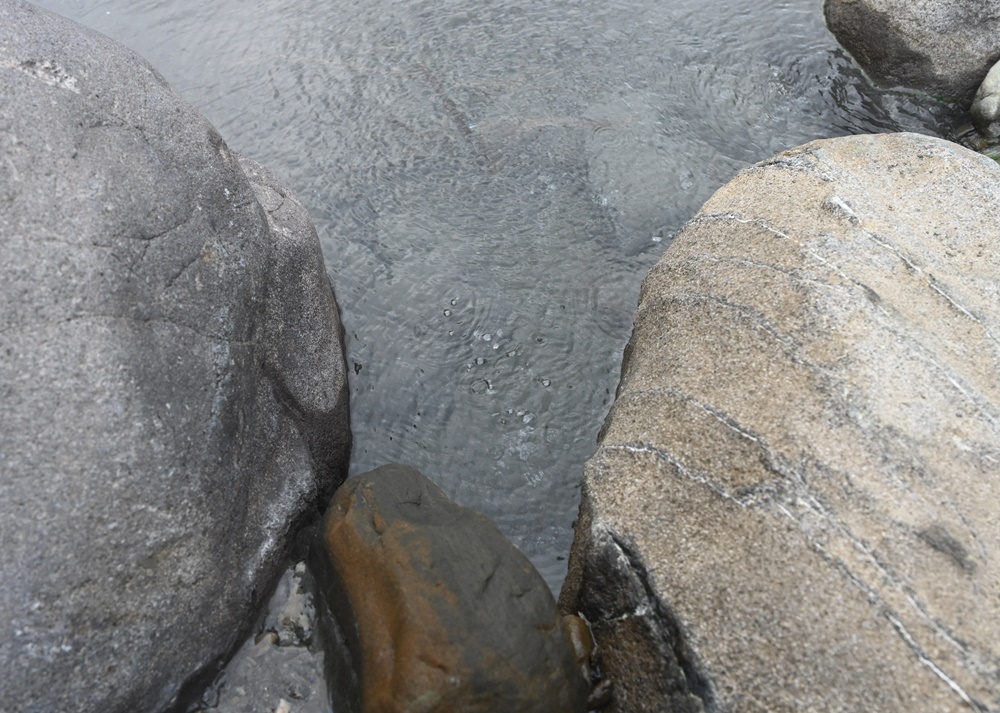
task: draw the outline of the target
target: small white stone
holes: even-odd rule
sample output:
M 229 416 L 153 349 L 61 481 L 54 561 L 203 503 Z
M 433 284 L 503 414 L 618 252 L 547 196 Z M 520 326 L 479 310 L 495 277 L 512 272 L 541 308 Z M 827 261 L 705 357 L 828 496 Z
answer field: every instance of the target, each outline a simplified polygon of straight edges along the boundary
M 999 132 L 998 127 L 994 125 L 1000 117 L 1000 61 L 990 69 L 976 94 L 971 109 L 974 124 L 981 133 L 990 136 L 996 136 Z

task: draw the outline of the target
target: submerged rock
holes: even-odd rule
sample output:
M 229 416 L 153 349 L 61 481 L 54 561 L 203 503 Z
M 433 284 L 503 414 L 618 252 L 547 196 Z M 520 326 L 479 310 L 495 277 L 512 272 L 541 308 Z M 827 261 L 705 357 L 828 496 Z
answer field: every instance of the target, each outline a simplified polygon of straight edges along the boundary
M 988 70 L 1000 57 L 1000 0 L 930 0 L 922 2 L 911 0 L 825 0 L 826 23 L 834 35 L 876 82 L 882 85 L 907 87 L 954 99 L 970 100 Z
M 319 585 L 348 647 L 344 663 L 352 672 L 332 672 L 346 690 L 334 690 L 339 710 L 387 713 L 555 713 L 587 710 L 588 685 L 549 588 L 530 563 L 484 515 L 457 505 L 429 480 L 411 467 L 391 464 L 351 479 L 338 490 L 330 507 L 315 555 Z
M 614 711 L 1000 711 L 1000 504 L 1000 167 L 993 161 L 943 140 L 908 134 L 840 138 L 808 144 L 750 168 L 716 193 L 678 236 L 645 281 L 617 397 L 585 473 L 580 514 L 561 606 L 587 615 L 603 653 L 598 662 L 615 685 Z
M 345 472 L 349 442 L 346 382 L 337 310 L 314 231 L 304 208 L 264 169 L 231 153 L 218 133 L 139 56 L 96 33 L 18 0 L 3 0 L 0 7 L 0 337 L 0 682 L 0 708 L 24 712 L 75 711 L 163 711 L 180 693 L 182 684 L 231 649 L 280 571 L 289 535 L 301 520 L 317 512 L 316 496 L 333 491 Z

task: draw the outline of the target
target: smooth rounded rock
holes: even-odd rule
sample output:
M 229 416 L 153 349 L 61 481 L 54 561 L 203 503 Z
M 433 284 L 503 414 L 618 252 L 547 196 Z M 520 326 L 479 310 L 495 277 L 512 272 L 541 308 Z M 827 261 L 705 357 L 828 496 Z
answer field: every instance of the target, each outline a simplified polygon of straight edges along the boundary
M 0 709 L 30 713 L 89 711 L 126 713 L 162 711 L 179 697 L 184 685 L 232 649 L 280 572 L 290 536 L 344 477 L 349 445 L 346 381 L 337 309 L 308 213 L 272 174 L 230 151 L 219 134 L 140 57 L 95 32 L 18 0 L 0 2 L 0 377 Z
M 1000 249 L 1000 169 L 994 161 L 944 140 L 910 134 L 848 137 L 810 143 L 747 169 L 715 194 L 678 236 L 645 280 L 617 396 L 585 474 L 580 515 L 561 604 L 592 621 L 603 672 L 615 685 L 614 711 L 848 712 L 1000 711 Z
M 921 90 L 938 96 L 969 101 L 992 65 L 1000 59 L 1000 0 L 825 0 L 824 8 L 828 27 L 838 40 L 878 84 L 889 87 L 899 86 Z
M 350 479 L 338 490 L 329 509 L 314 556 L 319 587 L 347 644 L 343 664 L 353 671 L 334 671 L 336 709 L 377 713 L 553 713 L 586 711 L 589 685 L 581 673 L 574 645 L 545 581 L 486 516 L 453 503 L 439 488 L 413 468 L 391 464 Z
M 977 91 L 973 101 L 971 112 L 975 126 L 984 135 L 991 138 L 996 138 L 1000 133 L 1000 61 L 991 68 L 991 69 Z

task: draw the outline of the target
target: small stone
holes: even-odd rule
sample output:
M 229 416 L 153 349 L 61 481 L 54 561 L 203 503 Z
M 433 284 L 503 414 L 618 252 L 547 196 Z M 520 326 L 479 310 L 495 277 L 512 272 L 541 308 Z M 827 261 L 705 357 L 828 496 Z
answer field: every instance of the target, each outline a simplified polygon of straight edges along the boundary
M 971 109 L 973 122 L 979 132 L 988 137 L 994 138 L 1000 135 L 1000 94 L 1000 61 L 991 68 L 980 86 L 975 96 Z

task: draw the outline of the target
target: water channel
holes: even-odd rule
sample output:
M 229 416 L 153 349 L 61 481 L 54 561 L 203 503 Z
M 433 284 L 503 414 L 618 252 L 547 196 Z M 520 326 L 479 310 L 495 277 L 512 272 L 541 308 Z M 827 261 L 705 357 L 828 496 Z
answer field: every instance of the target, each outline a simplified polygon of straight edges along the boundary
M 483 510 L 532 560 L 555 591 L 562 581 L 577 506 L 579 478 L 615 389 L 640 282 L 681 226 L 718 187 L 749 164 L 810 140 L 847 134 L 907 130 L 950 137 L 963 118 L 954 108 L 911 93 L 874 90 L 824 27 L 821 0 L 506 0 L 323 0 L 41 0 L 39 4 L 95 28 L 140 52 L 220 130 L 230 147 L 259 161 L 287 180 L 316 222 L 346 328 L 355 444 L 352 474 L 392 461 L 414 464 L 463 504 Z

